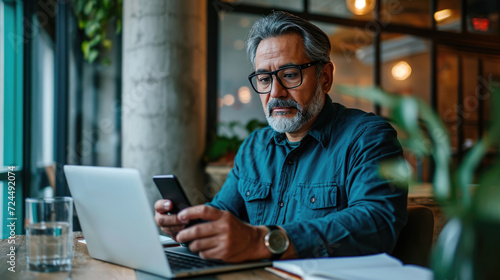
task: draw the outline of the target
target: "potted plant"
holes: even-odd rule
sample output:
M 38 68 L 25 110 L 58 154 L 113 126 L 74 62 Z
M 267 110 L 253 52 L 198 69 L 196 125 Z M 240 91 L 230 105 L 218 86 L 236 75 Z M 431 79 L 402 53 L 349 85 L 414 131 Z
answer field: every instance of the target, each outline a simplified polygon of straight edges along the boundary
M 497 158 L 492 168 L 477 177 L 477 189 L 473 193 L 470 187 L 477 167 L 489 148 L 500 148 L 500 86 L 496 84 L 491 87 L 492 103 L 492 124 L 488 132 L 466 155 L 456 170 L 450 170 L 451 154 L 449 137 L 442 122 L 434 111 L 423 101 L 415 97 L 394 95 L 375 87 L 352 87 L 340 85 L 335 88 L 340 93 L 363 98 L 388 109 L 390 119 L 407 137 L 401 140 L 401 144 L 409 151 L 419 156 L 431 156 L 435 164 L 433 187 L 435 198 L 443 207 L 443 211 L 450 218 L 439 237 L 432 256 L 432 267 L 435 279 L 496 279 L 500 273 L 500 258 L 497 254 L 500 250 L 500 163 Z M 403 161 L 381 163 L 380 170 L 382 175 L 405 184 L 411 180 L 410 173 L 405 171 L 409 165 Z M 427 127 L 427 133 L 422 129 L 422 123 Z

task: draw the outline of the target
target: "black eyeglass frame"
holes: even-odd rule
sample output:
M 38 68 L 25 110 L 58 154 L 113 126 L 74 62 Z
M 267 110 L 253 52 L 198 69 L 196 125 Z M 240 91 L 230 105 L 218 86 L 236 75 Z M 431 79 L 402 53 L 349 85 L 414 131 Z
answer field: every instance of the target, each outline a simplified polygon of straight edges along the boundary
M 251 85 L 255 92 L 259 94 L 267 94 L 271 92 L 272 88 L 272 80 L 273 82 L 272 76 L 274 75 L 281 86 L 282 86 L 286 89 L 291 89 L 299 87 L 302 84 L 303 80 L 302 70 L 313 66 L 322 62 L 321 60 L 318 60 L 310 62 L 300 65 L 289 65 L 278 69 L 274 71 L 266 72 L 262 72 L 256 73 L 255 71 L 251 73 L 248 77 L 248 79 Z M 298 68 L 300 71 L 300 78 L 301 78 L 300 82 L 297 86 L 289 87 L 284 86 L 277 74 L 280 71 L 285 69 L 289 69 L 290 68 Z M 255 87 L 252 82 L 252 78 L 258 75 L 262 75 L 263 74 L 269 74 L 271 77 L 271 86 L 269 91 L 265 92 L 259 92 Z

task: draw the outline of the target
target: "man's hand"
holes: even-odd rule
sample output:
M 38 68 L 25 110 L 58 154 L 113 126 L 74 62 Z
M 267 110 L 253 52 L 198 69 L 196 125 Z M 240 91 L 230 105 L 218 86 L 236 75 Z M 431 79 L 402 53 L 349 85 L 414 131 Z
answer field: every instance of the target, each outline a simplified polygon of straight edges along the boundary
M 208 222 L 195 225 L 180 231 L 176 237 L 177 242 L 185 243 L 191 241 L 189 247 L 192 252 L 199 252 L 201 258 L 219 259 L 228 262 L 239 262 L 243 261 L 269 258 L 271 254 L 264 245 L 264 238 L 267 233 L 267 228 L 263 226 L 256 227 L 242 222 L 230 213 L 226 211 L 222 211 L 212 207 L 204 205 L 197 205 L 199 206 L 189 207 L 179 212 L 175 219 L 164 218 L 163 221 L 171 221 L 172 225 L 183 225 L 187 223 L 191 220 L 200 219 L 208 221 Z
M 171 215 L 168 214 L 169 211 L 172 210 L 173 206 L 172 202 L 169 200 L 159 200 L 154 204 L 155 212 L 155 220 L 158 226 L 160 226 L 162 231 L 169 235 L 173 240 L 177 241 L 176 236 L 178 232 L 185 228 L 186 223 L 181 222 L 178 218 L 178 216 L 173 214 Z

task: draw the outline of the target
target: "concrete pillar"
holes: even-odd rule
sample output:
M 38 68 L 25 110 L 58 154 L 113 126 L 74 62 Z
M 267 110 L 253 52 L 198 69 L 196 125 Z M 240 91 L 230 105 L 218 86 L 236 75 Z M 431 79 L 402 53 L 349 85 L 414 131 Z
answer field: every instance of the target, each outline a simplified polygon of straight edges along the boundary
M 184 186 L 192 202 L 201 203 L 203 198 L 204 179 L 201 161 L 205 146 L 206 79 L 206 0 L 125 0 L 123 18 L 123 63 L 122 134 L 123 138 L 122 159 L 123 167 L 139 168 L 148 191 L 149 199 L 153 202 L 160 197 L 151 177 L 157 174 L 175 174 Z

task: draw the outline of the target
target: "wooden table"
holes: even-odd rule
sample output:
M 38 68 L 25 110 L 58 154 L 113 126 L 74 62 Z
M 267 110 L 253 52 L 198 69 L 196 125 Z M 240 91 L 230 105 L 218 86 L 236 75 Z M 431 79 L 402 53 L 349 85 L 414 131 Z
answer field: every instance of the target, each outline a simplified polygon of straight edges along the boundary
M 149 280 L 165 279 L 129 268 L 116 265 L 91 258 L 89 255 L 86 244 L 76 241 L 83 236 L 81 232 L 75 232 L 73 242 L 74 254 L 72 268 L 72 272 L 41 273 L 28 271 L 26 257 L 26 235 L 21 235 L 15 236 L 15 244 L 9 244 L 7 239 L 0 240 L 0 279 L 5 280 L 30 280 L 34 279 L 51 280 L 56 280 L 60 279 L 71 280 L 87 279 L 96 280 L 102 279 L 111 280 L 115 279 L 118 280 L 126 279 Z M 222 280 L 243 279 L 266 279 L 275 280 L 280 278 L 266 271 L 262 268 L 257 269 L 253 269 L 207 276 L 201 276 L 198 278 L 188 278 L 191 279 L 218 279 Z M 10 246 L 15 246 L 15 273 L 8 270 L 10 266 L 7 262 L 9 259 Z

